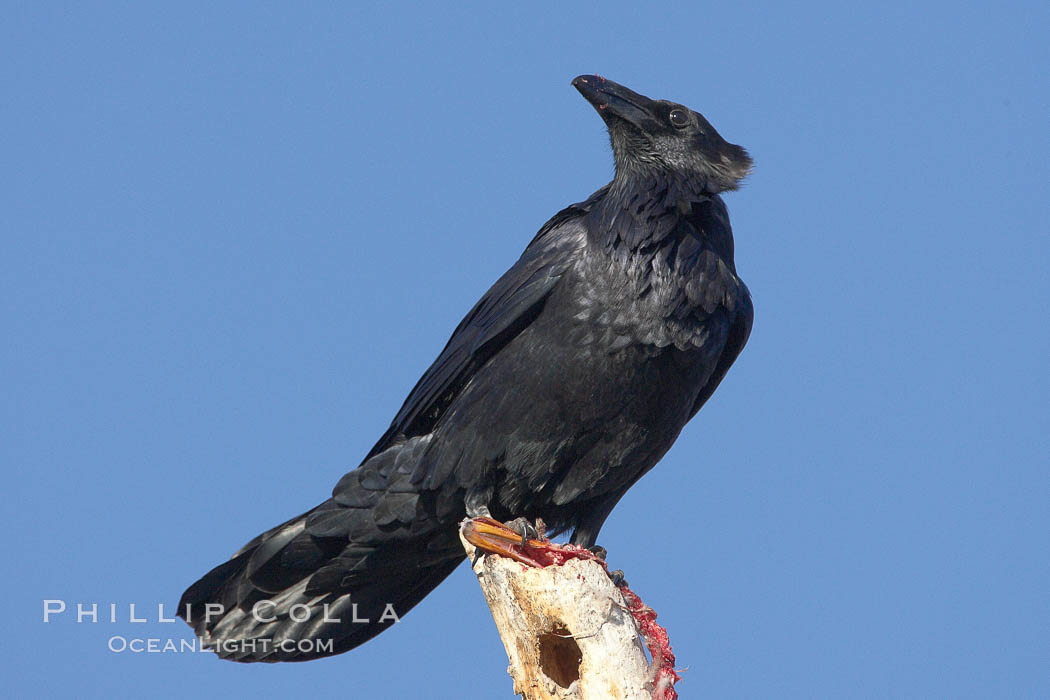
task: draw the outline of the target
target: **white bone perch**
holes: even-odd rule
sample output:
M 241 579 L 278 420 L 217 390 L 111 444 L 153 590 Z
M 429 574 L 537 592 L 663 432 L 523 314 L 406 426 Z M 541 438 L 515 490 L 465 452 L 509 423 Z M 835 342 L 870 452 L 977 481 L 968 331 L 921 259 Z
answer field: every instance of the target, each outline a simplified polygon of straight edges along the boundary
M 487 554 L 476 558 L 476 547 L 465 539 L 461 529 L 461 538 L 510 660 L 508 671 L 514 681 L 514 692 L 527 700 L 645 700 L 677 697 L 666 671 L 658 675 L 650 666 L 636 620 L 622 594 L 600 562 L 576 557 L 562 564 L 536 568 L 497 554 Z

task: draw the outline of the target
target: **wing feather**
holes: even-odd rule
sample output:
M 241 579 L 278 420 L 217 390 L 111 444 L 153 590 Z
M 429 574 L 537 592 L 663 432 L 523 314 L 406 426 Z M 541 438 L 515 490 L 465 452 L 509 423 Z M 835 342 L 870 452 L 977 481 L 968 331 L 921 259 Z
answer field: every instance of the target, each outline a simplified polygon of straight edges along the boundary
M 573 261 L 573 252 L 583 245 L 583 230 L 578 221 L 604 193 L 604 188 L 584 202 L 572 205 L 558 213 L 542 227 L 520 258 L 488 291 L 458 325 L 444 349 L 412 390 L 388 429 L 365 458 L 365 462 L 399 440 L 428 433 L 476 371 L 535 319 L 549 295 Z

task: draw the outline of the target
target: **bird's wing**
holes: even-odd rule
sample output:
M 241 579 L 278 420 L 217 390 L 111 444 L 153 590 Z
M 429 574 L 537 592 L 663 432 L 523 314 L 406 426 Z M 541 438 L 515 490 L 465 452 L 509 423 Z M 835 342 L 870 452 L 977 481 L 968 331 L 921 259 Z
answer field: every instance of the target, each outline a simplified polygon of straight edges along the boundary
M 753 321 L 753 307 L 749 290 L 736 276 L 735 267 L 731 275 L 737 284 L 721 284 L 713 277 L 705 279 L 705 285 L 709 289 L 703 289 L 700 296 L 707 298 L 720 298 L 721 302 L 715 311 L 729 321 L 725 342 L 714 369 L 695 401 L 690 413 L 690 419 L 695 415 L 714 392 L 748 341 Z M 709 237 L 723 242 L 723 256 L 727 253 L 732 260 L 732 232 L 727 209 L 721 198 L 714 198 L 693 210 L 694 223 L 701 227 Z
M 569 206 L 557 214 L 543 226 L 517 262 L 494 284 L 463 319 L 441 353 L 412 390 L 390 426 L 366 457 L 365 461 L 386 449 L 397 440 L 427 433 L 478 369 L 535 319 L 547 298 L 573 260 L 572 253 L 583 244 L 583 228 L 576 223 L 602 194 L 602 189 L 587 201 Z
M 715 368 L 694 403 L 690 413 L 690 419 L 695 415 L 714 392 L 742 350 L 749 337 L 753 319 L 753 309 L 750 295 L 745 289 L 737 300 L 737 311 L 733 321 L 729 328 L 725 345 L 720 355 Z

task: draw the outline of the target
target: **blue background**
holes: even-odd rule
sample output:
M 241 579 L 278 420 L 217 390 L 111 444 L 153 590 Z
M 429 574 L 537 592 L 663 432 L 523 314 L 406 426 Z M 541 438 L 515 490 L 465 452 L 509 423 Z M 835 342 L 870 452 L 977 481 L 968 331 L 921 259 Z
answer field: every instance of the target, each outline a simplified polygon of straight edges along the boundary
M 189 639 L 188 627 L 157 622 L 156 603 L 175 604 L 183 588 L 259 532 L 318 503 L 372 445 L 462 316 L 553 212 L 604 185 L 613 170 L 602 122 L 568 83 L 578 73 L 599 72 L 642 92 L 691 105 L 754 155 L 758 167 L 744 190 L 729 195 L 740 273 L 752 289 L 757 317 L 750 343 L 717 394 L 658 467 L 625 497 L 601 534 L 611 558 L 670 629 L 686 698 L 1050 697 L 1048 393 L 1049 5 L 1031 3 L 659 3 L 608 3 L 529 9 L 465 3 L 441 10 L 393 6 L 178 3 L 178 8 L 116 2 L 86 7 L 6 2 L 0 34 L 0 297 L 3 319 L 0 459 L 7 474 L 4 600 L 6 685 L 11 696 L 78 697 L 293 696 L 414 698 L 511 697 L 504 653 L 471 573 L 463 566 L 398 627 L 350 654 L 306 664 L 238 666 L 204 655 L 111 653 L 110 636 Z M 120 604 L 120 623 L 76 624 L 71 612 L 43 625 L 44 598 Z M 127 622 L 130 601 L 150 622 Z

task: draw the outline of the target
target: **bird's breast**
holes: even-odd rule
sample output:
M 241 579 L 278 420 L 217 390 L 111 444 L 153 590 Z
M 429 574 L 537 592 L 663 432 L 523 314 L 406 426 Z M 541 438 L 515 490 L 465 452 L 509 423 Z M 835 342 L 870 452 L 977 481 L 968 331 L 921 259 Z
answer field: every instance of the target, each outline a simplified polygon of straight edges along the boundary
M 558 321 L 568 341 L 576 347 L 600 353 L 614 353 L 631 346 L 638 346 L 655 355 L 670 348 L 700 359 L 716 358 L 721 349 L 740 296 L 746 289 L 727 264 L 711 251 L 699 248 L 687 258 L 676 257 L 677 247 L 668 246 L 647 255 L 615 255 L 593 254 L 582 258 L 552 301 L 560 316 Z

